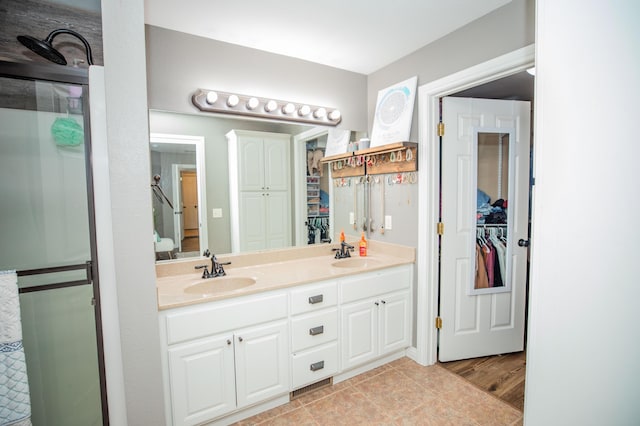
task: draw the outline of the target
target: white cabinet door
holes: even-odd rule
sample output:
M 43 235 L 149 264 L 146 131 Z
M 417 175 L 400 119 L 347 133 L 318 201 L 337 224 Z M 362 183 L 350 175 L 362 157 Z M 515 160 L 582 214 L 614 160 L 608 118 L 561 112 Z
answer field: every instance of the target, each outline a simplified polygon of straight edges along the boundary
M 236 407 L 233 336 L 230 334 L 199 340 L 195 342 L 177 345 L 169 348 L 168 353 L 171 398 L 173 406 L 173 425 L 194 425 L 231 411 Z
M 276 396 L 287 393 L 289 389 L 288 344 L 287 321 L 281 321 L 267 325 L 253 327 L 235 332 L 236 376 L 237 401 L 239 408 Z
M 265 176 L 265 157 L 263 141 L 262 137 L 248 136 L 242 136 L 238 141 L 238 169 L 239 191 L 260 191 L 265 189 L 264 174 Z
M 358 365 L 375 358 L 378 352 L 378 314 L 379 306 L 377 300 L 371 299 L 344 305 L 341 309 L 342 363 L 342 368 L 345 370 Z
M 288 136 L 273 139 L 265 138 L 263 142 L 264 158 L 264 168 L 265 172 L 264 181 L 265 190 L 270 191 L 288 191 L 290 186 L 290 141 Z
M 270 191 L 265 194 L 265 206 L 264 210 L 266 213 L 264 218 L 265 222 L 265 230 L 264 237 L 266 246 L 261 248 L 283 248 L 291 246 L 291 202 L 288 191 Z
M 380 355 L 384 355 L 410 346 L 411 332 L 411 312 L 410 297 L 408 292 L 382 296 L 380 302 L 380 319 L 379 323 L 380 327 Z
M 251 251 L 266 249 L 266 236 L 267 232 L 265 214 L 266 197 L 264 192 L 241 191 L 239 195 L 239 201 L 240 207 L 239 211 L 240 243 L 240 251 Z

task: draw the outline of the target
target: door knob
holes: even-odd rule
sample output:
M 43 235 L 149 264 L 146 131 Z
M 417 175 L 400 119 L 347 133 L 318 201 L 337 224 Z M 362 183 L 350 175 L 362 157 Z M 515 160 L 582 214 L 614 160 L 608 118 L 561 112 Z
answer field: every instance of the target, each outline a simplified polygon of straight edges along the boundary
M 520 239 L 518 242 L 518 245 L 521 247 L 528 247 L 529 245 L 529 240 Z

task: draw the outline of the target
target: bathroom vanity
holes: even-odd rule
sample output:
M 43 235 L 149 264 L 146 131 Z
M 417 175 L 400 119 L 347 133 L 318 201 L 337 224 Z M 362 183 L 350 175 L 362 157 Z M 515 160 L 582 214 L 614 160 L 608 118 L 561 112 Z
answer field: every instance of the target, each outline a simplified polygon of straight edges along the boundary
M 225 267 L 227 276 L 205 279 L 193 267 L 212 262 L 206 258 L 157 264 L 157 279 L 166 415 L 169 425 L 228 424 L 288 402 L 290 398 L 311 389 L 341 381 L 403 356 L 411 343 L 414 248 L 371 242 L 368 256 L 335 260 L 329 245 L 297 248 L 224 256 L 218 260 L 232 263 Z

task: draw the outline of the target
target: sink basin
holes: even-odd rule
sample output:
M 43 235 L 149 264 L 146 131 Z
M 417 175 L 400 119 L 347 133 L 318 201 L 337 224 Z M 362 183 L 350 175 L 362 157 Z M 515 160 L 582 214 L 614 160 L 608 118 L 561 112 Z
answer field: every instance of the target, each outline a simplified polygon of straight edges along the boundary
M 184 292 L 191 294 L 199 294 L 203 296 L 217 294 L 223 292 L 238 290 L 255 284 L 255 279 L 248 277 L 219 277 L 213 278 L 205 279 L 195 284 L 193 284 L 185 288 Z
M 365 257 L 353 257 L 351 258 L 347 258 L 334 261 L 331 265 L 334 267 L 343 268 L 364 268 L 376 265 L 379 263 L 377 260 Z

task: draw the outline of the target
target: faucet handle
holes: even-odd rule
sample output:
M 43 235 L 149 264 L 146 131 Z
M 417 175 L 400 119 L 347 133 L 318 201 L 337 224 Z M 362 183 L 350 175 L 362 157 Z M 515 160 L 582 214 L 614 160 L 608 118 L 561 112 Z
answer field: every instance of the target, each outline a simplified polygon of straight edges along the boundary
M 211 255 L 211 251 L 210 253 L 209 249 L 207 249 L 203 252 L 203 256 L 206 257 L 210 257 Z
M 204 269 L 202 276 L 202 278 L 209 278 L 211 277 L 211 273 L 208 270 L 208 265 L 198 265 L 194 267 L 196 268 L 194 269 Z

